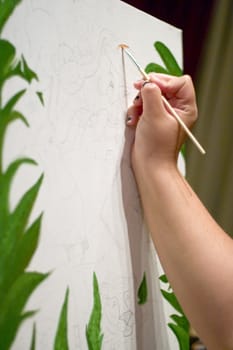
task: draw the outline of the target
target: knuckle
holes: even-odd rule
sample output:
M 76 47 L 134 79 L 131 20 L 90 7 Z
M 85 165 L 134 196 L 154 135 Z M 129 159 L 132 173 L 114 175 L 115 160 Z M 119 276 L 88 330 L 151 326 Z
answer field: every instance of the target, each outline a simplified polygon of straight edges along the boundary
M 184 82 L 184 83 L 188 85 L 189 86 L 193 86 L 193 81 L 190 75 L 186 74 L 183 76 Z
M 190 118 L 189 116 L 190 123 L 191 125 L 195 124 L 196 120 L 197 122 L 198 116 L 198 109 L 196 104 L 192 104 L 194 105 L 190 108 L 189 114 L 190 112 Z

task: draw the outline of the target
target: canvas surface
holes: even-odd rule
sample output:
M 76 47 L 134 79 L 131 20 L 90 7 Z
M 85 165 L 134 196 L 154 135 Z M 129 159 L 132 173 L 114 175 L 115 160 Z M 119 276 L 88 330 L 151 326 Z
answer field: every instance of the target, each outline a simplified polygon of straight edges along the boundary
M 3 37 L 9 39 L 17 48 L 19 54 L 23 53 L 30 65 L 37 73 L 40 80 L 29 88 L 29 93 L 17 106 L 29 119 L 30 129 L 17 122 L 10 127 L 6 139 L 5 166 L 15 157 L 28 156 L 39 162 L 37 167 L 23 166 L 15 180 L 11 198 L 12 206 L 43 171 L 45 177 L 32 219 L 43 210 L 44 214 L 40 244 L 29 269 L 43 271 L 52 271 L 51 276 L 37 289 L 30 301 L 27 309 L 41 309 L 35 317 L 37 328 L 37 349 L 51 349 L 60 309 L 67 285 L 70 287 L 69 322 L 70 349 L 86 349 L 85 329 L 92 307 L 92 277 L 94 270 L 98 278 L 103 309 L 102 328 L 104 335 L 103 350 L 115 349 L 164 350 L 169 348 L 165 318 L 159 289 L 156 256 L 143 222 L 139 199 L 129 161 L 131 132 L 125 129 L 126 110 L 136 94 L 132 83 L 141 76 L 126 56 L 124 71 L 121 50 L 116 47 L 123 42 L 128 44 L 143 67 L 152 60 L 161 63 L 152 44 L 158 40 L 166 44 L 181 64 L 182 56 L 180 31 L 117 0 L 35 0 L 25 0 L 17 9 L 4 30 Z M 14 349 L 29 349 L 32 321 L 26 321 L 17 337 Z M 143 305 L 137 305 L 137 291 L 145 271 L 148 282 L 148 301 Z M 11 91 L 23 87 L 22 83 L 14 80 L 6 85 L 4 99 Z M 35 91 L 43 91 L 45 107 L 39 103 Z

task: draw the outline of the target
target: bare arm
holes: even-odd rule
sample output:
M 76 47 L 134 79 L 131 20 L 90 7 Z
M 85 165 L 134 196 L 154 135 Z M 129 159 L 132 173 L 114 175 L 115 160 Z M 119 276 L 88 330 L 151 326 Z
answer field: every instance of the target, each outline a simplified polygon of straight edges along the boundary
M 196 108 L 194 91 L 190 78 L 186 76 L 179 78 L 169 77 L 161 75 L 152 75 L 151 79 L 154 83 L 146 84 L 143 88 L 143 82 L 138 82 L 134 84 L 141 94 L 127 113 L 133 118 L 127 123 L 132 126 L 136 126 L 134 143 L 132 153 L 132 163 L 142 202 L 146 220 L 163 267 L 172 286 L 189 320 L 207 346 L 209 350 L 227 350 L 233 349 L 233 241 L 215 222 L 181 174 L 177 168 L 177 157 L 179 149 L 184 139 L 184 134 L 173 117 L 165 110 L 161 100 L 161 92 L 169 98 L 170 102 L 188 126 L 192 125 L 196 118 Z

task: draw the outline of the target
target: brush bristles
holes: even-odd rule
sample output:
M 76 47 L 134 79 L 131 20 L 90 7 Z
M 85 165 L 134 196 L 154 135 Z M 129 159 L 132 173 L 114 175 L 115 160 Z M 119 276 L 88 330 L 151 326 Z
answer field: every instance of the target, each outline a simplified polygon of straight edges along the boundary
M 118 47 L 122 49 L 125 49 L 130 47 L 126 44 L 119 44 Z

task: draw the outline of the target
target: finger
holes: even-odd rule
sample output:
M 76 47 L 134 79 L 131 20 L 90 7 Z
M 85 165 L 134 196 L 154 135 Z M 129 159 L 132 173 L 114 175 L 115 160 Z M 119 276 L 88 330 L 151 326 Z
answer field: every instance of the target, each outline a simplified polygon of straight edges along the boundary
M 134 86 L 137 90 L 141 90 L 142 87 L 144 82 L 146 81 L 142 79 L 140 80 L 139 80 L 135 82 L 134 81 Z
M 126 122 L 127 126 L 134 127 L 136 127 L 139 119 L 139 116 L 127 116 L 127 118 Z
M 149 80 L 159 86 L 163 94 L 168 98 L 169 98 L 175 95 L 177 99 L 178 98 L 187 99 L 193 98 L 194 92 L 194 88 L 191 77 L 188 75 L 184 75 L 180 77 L 177 77 L 165 74 L 157 73 L 152 73 L 150 74 L 149 75 Z M 145 81 L 144 80 L 140 80 L 134 83 L 135 89 L 136 87 L 139 91 L 141 89 Z
M 140 91 L 136 96 L 133 101 L 133 104 L 136 106 L 141 106 L 142 105 L 142 101 L 141 94 Z
M 171 76 L 164 74 L 154 73 L 150 73 L 149 75 L 149 79 L 147 80 L 146 81 L 150 81 L 156 83 L 161 81 L 159 80 L 163 80 L 166 81 L 170 79 L 171 77 Z M 145 83 L 145 80 L 143 79 L 137 80 L 139 81 L 134 82 L 134 87 L 139 90 L 142 88 L 144 83 Z
M 134 104 L 130 107 L 129 108 L 127 112 L 126 123 L 129 126 L 136 126 L 140 116 L 142 112 L 142 107 Z
M 177 100 L 178 99 L 186 100 L 189 104 L 194 99 L 195 91 L 194 93 L 194 88 L 191 77 L 189 75 L 185 75 L 178 77 L 162 74 L 151 74 L 150 77 L 150 81 L 151 81 L 157 84 L 160 88 L 163 94 L 169 99 L 175 96 Z
M 195 122 L 197 118 L 197 107 L 196 103 L 195 92 L 191 77 L 186 75 L 180 77 L 176 77 L 168 75 L 162 74 L 152 73 L 150 76 L 150 81 L 154 82 L 160 89 L 162 93 L 169 102 L 172 107 L 176 109 L 178 113 L 181 113 L 181 116 L 189 119 L 187 121 L 189 126 Z
M 143 102 L 143 116 L 145 116 L 149 118 L 164 116 L 165 112 L 165 109 L 162 101 L 160 88 L 155 84 L 151 82 L 144 82 L 144 85 L 141 90 L 141 94 Z

